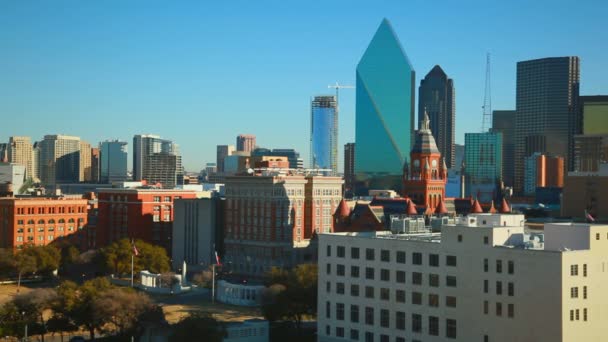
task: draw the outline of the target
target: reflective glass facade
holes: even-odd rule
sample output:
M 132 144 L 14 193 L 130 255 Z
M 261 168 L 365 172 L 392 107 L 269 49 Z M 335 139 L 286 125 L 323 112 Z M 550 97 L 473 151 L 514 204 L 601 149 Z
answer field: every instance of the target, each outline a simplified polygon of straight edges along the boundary
M 412 146 L 414 129 L 415 73 L 389 22 L 385 18 L 378 29 L 358 65 L 356 73 L 356 145 L 355 156 L 356 194 L 364 194 L 369 188 L 400 190 L 402 169 L 404 162 L 408 157 Z
M 311 168 L 332 169 L 335 173 L 337 170 L 337 129 L 336 96 L 315 96 L 311 102 L 311 136 L 310 140 L 311 146 Z
M 502 177 L 502 133 L 465 133 L 465 140 L 465 196 L 472 196 L 483 202 L 488 202 L 498 195 L 496 188 L 498 183 Z
M 127 180 L 127 142 L 120 141 L 116 140 L 117 141 L 105 141 L 100 144 L 100 181 L 103 183 L 111 183 L 115 181 L 123 181 Z

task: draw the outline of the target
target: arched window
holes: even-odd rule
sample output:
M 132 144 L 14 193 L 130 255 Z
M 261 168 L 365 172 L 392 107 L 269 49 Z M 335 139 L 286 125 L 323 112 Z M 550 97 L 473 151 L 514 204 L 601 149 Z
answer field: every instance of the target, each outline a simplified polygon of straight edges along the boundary
M 55 224 L 55 220 L 54 219 L 50 219 L 48 222 L 48 224 Z
M 27 224 L 35 224 L 35 221 L 30 219 L 31 220 L 28 220 Z
M 73 218 L 70 218 L 68 221 L 68 223 L 74 223 L 75 222 Z
M 41 220 L 38 220 L 38 224 L 45 224 L 45 221 L 43 219 L 39 219 Z
M 65 221 L 62 217 L 62 219 L 60 219 L 59 218 L 58 223 L 62 224 L 66 222 Z

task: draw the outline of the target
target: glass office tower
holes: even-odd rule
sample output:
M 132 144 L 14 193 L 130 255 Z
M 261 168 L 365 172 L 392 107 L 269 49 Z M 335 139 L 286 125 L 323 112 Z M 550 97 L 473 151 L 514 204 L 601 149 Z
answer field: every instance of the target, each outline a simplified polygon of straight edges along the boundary
M 499 188 L 499 184 L 502 178 L 502 133 L 485 132 L 487 133 L 465 133 L 465 197 L 471 196 L 484 203 L 493 200 L 497 200 L 500 195 Z
M 370 189 L 392 189 L 400 191 L 403 164 L 409 156 L 414 135 L 415 72 L 388 20 L 384 18 L 357 67 L 356 74 L 356 128 L 355 137 L 356 147 L 355 154 L 356 194 L 363 195 Z
M 127 173 L 127 142 L 117 140 L 100 142 L 100 183 L 108 183 L 126 181 L 128 176 Z
M 311 129 L 310 148 L 311 154 L 310 159 L 312 168 L 330 169 L 334 172 L 337 172 L 337 135 L 336 96 L 315 96 L 311 102 Z

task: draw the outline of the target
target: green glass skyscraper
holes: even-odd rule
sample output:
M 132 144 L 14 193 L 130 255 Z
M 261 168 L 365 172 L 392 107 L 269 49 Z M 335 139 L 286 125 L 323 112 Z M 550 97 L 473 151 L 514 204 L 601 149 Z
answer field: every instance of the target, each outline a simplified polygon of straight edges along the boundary
M 401 187 L 402 168 L 411 150 L 414 132 L 415 72 L 388 20 L 384 18 L 357 67 L 356 74 L 356 146 L 355 155 L 356 193 L 360 195 L 366 193 L 368 189 L 393 189 L 399 191 Z
M 489 202 L 492 200 L 497 200 L 500 195 L 498 185 L 502 178 L 502 133 L 485 132 L 483 133 L 466 133 L 465 136 L 465 196 L 470 196 L 483 202 Z

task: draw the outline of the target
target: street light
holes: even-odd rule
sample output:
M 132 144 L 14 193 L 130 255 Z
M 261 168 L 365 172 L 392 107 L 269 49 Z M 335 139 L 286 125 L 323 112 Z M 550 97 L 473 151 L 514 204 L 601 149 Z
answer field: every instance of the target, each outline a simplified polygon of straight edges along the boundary
M 25 325 L 24 330 L 24 341 L 27 341 L 28 339 L 28 325 L 26 320 L 25 319 L 25 311 L 23 311 L 22 314 L 24 321 Z

